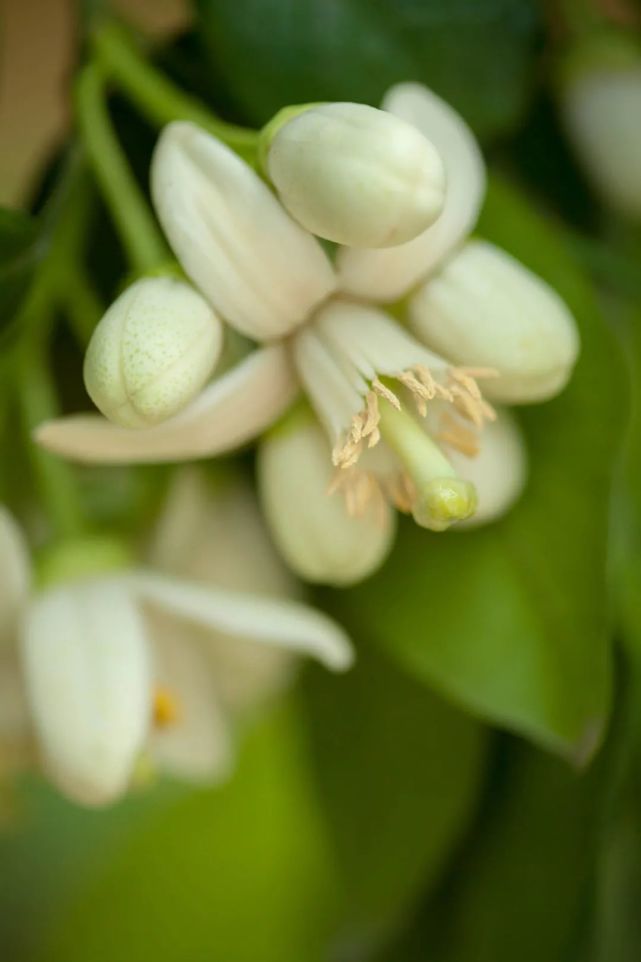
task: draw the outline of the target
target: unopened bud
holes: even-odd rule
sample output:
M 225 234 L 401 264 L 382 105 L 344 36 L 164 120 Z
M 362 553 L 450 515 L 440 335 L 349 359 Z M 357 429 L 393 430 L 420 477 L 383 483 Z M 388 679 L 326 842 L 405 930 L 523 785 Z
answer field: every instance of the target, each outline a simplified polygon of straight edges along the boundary
M 98 325 L 89 344 L 85 360 L 84 375 L 87 391 L 96 405 L 107 418 L 125 427 L 138 428 L 156 424 L 174 415 L 198 393 L 210 375 L 220 355 L 222 344 L 222 324 L 204 299 L 186 283 L 170 277 L 155 277 L 140 280 L 127 289 L 111 306 Z
M 564 67 L 560 96 L 561 111 L 569 135 L 574 144 L 580 162 L 605 203 L 613 209 L 631 218 L 641 219 L 641 48 L 628 37 L 607 32 L 586 41 L 570 53 Z
M 262 149 L 265 170 L 290 214 L 306 229 L 323 238 L 349 246 L 366 248 L 389 247 L 411 240 L 433 223 L 442 212 L 445 196 L 445 171 L 436 149 L 414 126 L 391 114 L 362 104 L 348 103 L 329 103 L 311 106 L 292 115 L 292 108 L 286 108 L 264 129 Z
M 419 288 L 409 304 L 410 321 L 413 331 L 427 346 L 461 366 L 494 370 L 498 376 L 484 380 L 484 395 L 511 403 L 527 403 L 546 399 L 560 392 L 568 380 L 579 351 L 579 339 L 574 319 L 560 297 L 542 280 L 505 252 L 486 242 L 473 240 L 447 261 L 442 269 Z
M 286 561 L 295 572 L 308 581 L 339 585 L 347 585 L 362 580 L 379 567 L 389 550 L 394 531 L 394 516 L 388 504 L 373 492 L 371 500 L 364 496 L 351 515 L 341 488 L 331 493 L 332 473 L 330 446 L 323 431 L 307 413 L 296 412 L 290 420 L 275 430 L 261 445 L 259 463 L 259 484 L 266 517 L 277 545 Z

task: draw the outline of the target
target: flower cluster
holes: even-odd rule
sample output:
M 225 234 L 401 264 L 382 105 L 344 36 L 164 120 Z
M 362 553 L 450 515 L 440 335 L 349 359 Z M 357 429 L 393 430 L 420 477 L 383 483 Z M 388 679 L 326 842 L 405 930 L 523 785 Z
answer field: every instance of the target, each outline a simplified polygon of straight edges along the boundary
M 214 456 L 259 438 L 258 472 L 263 505 L 275 539 L 291 568 L 310 580 L 346 584 L 364 577 L 382 561 L 392 541 L 395 508 L 411 514 L 419 525 L 438 531 L 465 520 L 488 521 L 506 510 L 519 494 L 525 477 L 524 447 L 515 422 L 500 405 L 540 402 L 559 392 L 568 380 L 580 346 L 573 319 L 556 293 L 506 252 L 471 236 L 485 193 L 485 168 L 476 140 L 460 116 L 432 92 L 414 83 L 390 89 L 380 110 L 353 104 L 310 105 L 281 112 L 262 134 L 260 153 L 266 179 L 219 140 L 190 122 L 175 122 L 164 128 L 152 160 L 152 195 L 158 219 L 187 279 L 150 277 L 138 281 L 115 302 L 99 325 L 87 353 L 85 376 L 88 391 L 105 416 L 77 415 L 41 425 L 37 441 L 52 451 L 83 462 L 128 463 L 189 460 Z M 240 361 L 202 387 L 220 357 L 224 325 L 253 342 Z M 312 233 L 344 246 L 322 244 Z

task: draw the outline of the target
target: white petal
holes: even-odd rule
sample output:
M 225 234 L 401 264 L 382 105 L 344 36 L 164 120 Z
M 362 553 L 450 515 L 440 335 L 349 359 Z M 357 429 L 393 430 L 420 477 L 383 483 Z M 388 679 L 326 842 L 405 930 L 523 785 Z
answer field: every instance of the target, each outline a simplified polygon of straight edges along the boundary
M 440 263 L 472 230 L 477 220 L 485 192 L 486 178 L 484 161 L 474 135 L 459 114 L 434 93 L 418 83 L 404 83 L 391 88 L 383 99 L 384 108 L 416 126 L 434 145 L 444 163 L 447 176 L 447 186 L 444 210 L 436 222 L 414 240 L 396 247 L 378 250 L 340 249 L 337 261 L 340 290 L 369 300 L 391 302 L 403 296 Z
M 335 285 L 334 271 L 322 248 L 315 239 L 292 220 L 257 174 L 229 148 L 193 124 L 178 121 L 165 128 L 158 142 L 152 164 L 152 193 L 157 214 L 173 249 L 187 274 L 225 319 L 243 333 L 259 341 L 275 339 L 296 327 L 314 307 L 332 291 Z
M 170 574 L 222 588 L 228 588 L 279 597 L 294 597 L 300 593 L 300 586 L 283 564 L 270 539 L 254 494 L 242 476 L 233 474 L 208 479 L 200 469 L 192 467 L 177 472 L 154 536 L 151 555 L 152 564 Z M 235 712 L 243 712 L 282 689 L 289 682 L 296 659 L 292 652 L 254 642 L 251 638 L 234 637 L 219 631 L 199 629 L 184 625 L 206 645 L 214 671 L 216 693 L 224 707 Z
M 101 579 L 69 584 L 51 589 L 36 597 L 27 610 L 23 634 L 22 653 L 31 710 L 46 766 L 53 780 L 63 792 L 82 804 L 97 805 L 112 801 L 126 790 L 133 767 L 147 735 L 150 716 L 150 674 L 147 644 L 142 620 L 129 592 L 120 579 Z
M 410 335 L 401 325 L 380 310 L 366 305 L 334 299 L 314 315 L 313 319 L 293 338 L 292 351 L 296 366 L 311 403 L 333 442 L 339 439 L 350 424 L 352 417 L 361 410 L 373 379 L 380 375 L 395 375 L 419 363 L 435 370 L 444 370 L 447 365 Z
M 30 587 L 31 571 L 28 547 L 24 536 L 19 526 L 11 514 L 4 506 L 0 505 L 0 641 L 4 641 L 15 628 L 20 610 L 26 601 Z
M 459 523 L 462 528 L 474 527 L 496 520 L 509 510 L 521 495 L 527 479 L 527 449 L 522 433 L 514 417 L 505 409 L 498 409 L 497 421 L 487 423 L 477 434 L 478 442 L 478 453 L 472 456 L 464 454 L 447 442 L 440 444 L 452 466 L 461 478 L 474 484 L 478 500 L 478 505 L 473 517 Z M 437 417 L 430 411 L 427 420 L 427 426 L 434 434 L 438 434 Z M 458 421 L 468 434 L 472 430 L 468 422 L 464 423 Z M 449 410 L 446 415 L 451 428 L 453 416 Z
M 357 516 L 349 516 L 343 491 L 328 494 L 334 471 L 331 460 L 331 453 L 326 436 L 314 420 L 294 417 L 291 424 L 285 424 L 262 441 L 259 451 L 259 482 L 265 513 L 280 551 L 294 571 L 308 581 L 339 585 L 346 585 L 360 581 L 379 567 L 390 549 L 395 527 L 395 515 L 377 488 L 368 489 L 368 479 L 361 476 L 363 497 L 362 509 Z
M 130 583 L 142 598 L 158 607 L 215 630 L 314 656 L 334 670 L 343 670 L 351 665 L 352 649 L 347 636 L 337 624 L 320 612 L 298 602 L 260 597 L 227 589 L 219 589 L 146 572 L 129 575 Z
M 154 685 L 167 692 L 175 699 L 177 717 L 166 725 L 156 728 L 151 743 L 152 754 L 162 768 L 181 778 L 197 781 L 216 781 L 228 775 L 233 760 L 229 726 L 219 705 L 214 684 L 213 668 L 198 631 L 194 631 L 183 621 L 164 614 L 152 613 L 148 615 L 152 642 L 152 666 Z
M 222 476 L 209 477 L 199 468 L 190 465 L 176 472 L 168 493 L 163 512 L 155 527 L 150 558 L 153 567 L 160 567 L 167 573 L 221 587 L 269 595 L 291 597 L 299 590 L 297 583 L 283 565 L 271 541 L 253 490 L 242 475 L 227 468 Z
M 130 430 L 113 425 L 105 419 L 95 415 L 76 415 L 44 423 L 37 428 L 34 436 L 37 442 L 50 451 L 80 462 L 115 464 L 188 460 L 207 457 L 233 449 L 254 438 L 278 418 L 294 399 L 299 387 L 285 347 L 274 345 L 254 352 L 228 373 L 215 380 L 180 414 L 162 424 L 148 429 Z
M 477 240 L 468 243 L 448 261 L 438 273 L 424 284 L 410 301 L 409 312 L 411 328 L 423 342 L 455 363 L 466 366 L 495 368 L 500 376 L 484 381 L 484 392 L 488 397 L 510 403 L 528 403 L 547 399 L 560 391 L 569 378 L 579 350 L 579 340 L 575 322 L 566 305 L 552 288 L 504 251 L 487 242 Z

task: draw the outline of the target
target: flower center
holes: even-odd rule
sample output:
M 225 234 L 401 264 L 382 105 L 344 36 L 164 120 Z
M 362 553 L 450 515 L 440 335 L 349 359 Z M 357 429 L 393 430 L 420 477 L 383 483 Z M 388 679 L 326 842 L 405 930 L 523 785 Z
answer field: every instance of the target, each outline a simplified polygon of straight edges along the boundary
M 153 694 L 152 709 L 152 715 L 154 727 L 161 730 L 171 726 L 179 721 L 181 716 L 181 708 L 179 700 L 173 692 L 168 688 L 164 686 L 157 686 Z
M 487 420 L 496 420 L 496 412 L 484 398 L 477 383 L 477 379 L 494 377 L 498 375 L 494 369 L 449 367 L 444 370 L 444 382 L 438 379 L 426 365 L 417 364 L 386 379 L 397 382 L 410 393 L 420 416 L 425 418 L 429 402 L 438 399 L 451 404 L 460 416 L 478 428 Z M 381 398 L 400 414 L 402 407 L 401 401 L 394 389 L 375 376 L 366 395 L 364 408 L 353 417 L 350 426 L 344 436 L 339 439 L 332 451 L 332 464 L 341 469 L 349 469 L 355 465 L 365 447 L 372 448 L 380 441 Z M 448 432 L 451 442 L 456 447 L 470 447 L 474 434 L 452 419 Z

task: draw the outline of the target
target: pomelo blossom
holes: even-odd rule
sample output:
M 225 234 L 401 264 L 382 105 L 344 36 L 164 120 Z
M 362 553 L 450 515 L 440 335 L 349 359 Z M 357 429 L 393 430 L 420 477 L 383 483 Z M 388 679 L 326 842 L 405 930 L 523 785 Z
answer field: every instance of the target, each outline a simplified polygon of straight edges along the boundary
M 295 654 L 311 654 L 336 671 L 348 667 L 352 652 L 345 634 L 329 618 L 290 597 L 293 589 L 280 569 L 245 491 L 225 490 L 219 498 L 195 492 L 192 481 L 174 493 L 159 527 L 148 567 L 133 568 L 117 543 L 99 539 L 65 543 L 42 562 L 39 589 L 28 591 L 29 563 L 23 537 L 4 508 L 0 514 L 0 563 L 5 579 L 1 610 L 3 627 L 0 686 L 6 696 L 0 716 L 2 746 L 24 763 L 39 755 L 50 780 L 65 794 L 84 805 L 102 805 L 114 800 L 127 791 L 142 759 L 188 780 L 215 781 L 228 772 L 233 756 L 232 720 L 288 680 Z M 188 537 L 192 550 L 184 555 L 180 541 Z
M 50 450 L 81 461 L 118 463 L 190 459 L 219 454 L 260 435 L 287 410 L 302 389 L 328 438 L 327 463 L 337 470 L 332 486 L 342 492 L 355 514 L 366 512 L 370 497 L 411 512 L 419 524 L 438 530 L 472 515 L 477 504 L 473 485 L 459 475 L 438 439 L 445 432 L 450 448 L 470 450 L 464 427 L 476 431 L 497 415 L 483 395 L 518 404 L 551 396 L 562 388 L 577 356 L 578 340 L 573 319 L 557 295 L 538 278 L 493 245 L 465 240 L 475 223 L 484 194 L 485 174 L 481 155 L 469 128 L 449 106 L 421 85 L 404 84 L 389 91 L 383 106 L 423 130 L 444 161 L 449 186 L 442 215 L 416 239 L 389 249 L 338 248 L 334 267 L 316 239 L 294 222 L 254 171 L 220 142 L 191 123 L 173 123 L 162 133 L 152 164 L 152 191 L 158 217 L 186 274 L 224 320 L 259 343 L 256 349 L 233 370 L 214 380 L 188 407 L 159 426 L 136 431 L 124 429 L 94 415 L 77 415 L 41 425 L 36 438 Z M 441 423 L 426 432 L 420 422 L 437 400 Z M 381 305 L 389 303 L 407 313 L 412 333 Z

